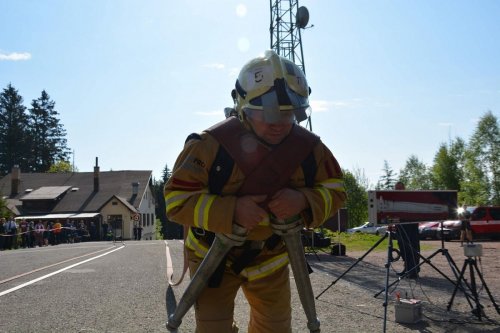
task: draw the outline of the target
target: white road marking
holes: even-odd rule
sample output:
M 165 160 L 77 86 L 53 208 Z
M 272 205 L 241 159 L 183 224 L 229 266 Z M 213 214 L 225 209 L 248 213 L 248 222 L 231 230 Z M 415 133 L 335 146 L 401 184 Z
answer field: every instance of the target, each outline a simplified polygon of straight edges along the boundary
M 85 260 L 71 265 L 56 271 L 48 274 L 27 282 L 19 285 L 10 289 L 0 292 L 0 297 L 20 289 L 50 277 L 77 266 L 86 263 L 104 256 L 116 251 L 122 249 L 126 246 L 122 246 L 102 254 Z
M 167 280 L 171 281 L 170 280 L 173 274 L 173 269 L 171 256 L 168 244 L 168 243 L 165 239 L 166 251 L 166 264 L 167 270 L 166 274 Z

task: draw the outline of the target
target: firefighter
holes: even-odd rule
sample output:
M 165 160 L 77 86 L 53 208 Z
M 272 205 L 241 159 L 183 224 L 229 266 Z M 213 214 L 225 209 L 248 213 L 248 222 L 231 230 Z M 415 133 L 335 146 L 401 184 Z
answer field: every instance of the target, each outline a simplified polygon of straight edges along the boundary
M 232 116 L 199 134 L 190 135 L 174 166 L 172 174 L 165 186 L 166 207 L 168 219 L 189 227 L 185 242 L 191 276 L 195 273 L 212 242 L 214 233 L 231 233 L 233 222 L 249 230 L 243 246 L 232 248 L 195 303 L 196 333 L 219 333 L 239 332 L 233 319 L 234 303 L 237 292 L 241 288 L 251 308 L 248 333 L 291 332 L 291 300 L 287 251 L 281 238 L 273 234 L 270 224 L 274 220 L 296 221 L 301 218 L 306 227 L 316 228 L 334 215 L 346 199 L 341 170 L 333 155 L 317 136 L 299 126 L 298 122 L 307 119 L 309 88 L 305 76 L 297 65 L 271 51 L 266 51 L 263 56 L 251 60 L 241 69 L 233 94 L 237 117 Z
M 467 207 L 464 207 L 460 209 L 459 217 L 461 221 L 460 239 L 461 245 L 462 247 L 463 245 L 464 240 L 466 240 L 467 244 L 472 243 L 472 231 L 470 221 L 471 215 L 469 211 L 468 212 Z

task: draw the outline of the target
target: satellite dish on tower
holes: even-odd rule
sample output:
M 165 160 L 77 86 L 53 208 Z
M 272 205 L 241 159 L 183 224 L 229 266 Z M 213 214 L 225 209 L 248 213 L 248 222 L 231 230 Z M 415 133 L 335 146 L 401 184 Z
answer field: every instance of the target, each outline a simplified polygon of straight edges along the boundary
M 296 18 L 296 24 L 298 27 L 303 29 L 304 28 L 307 26 L 309 19 L 309 14 L 308 9 L 304 6 L 302 6 L 297 9 Z

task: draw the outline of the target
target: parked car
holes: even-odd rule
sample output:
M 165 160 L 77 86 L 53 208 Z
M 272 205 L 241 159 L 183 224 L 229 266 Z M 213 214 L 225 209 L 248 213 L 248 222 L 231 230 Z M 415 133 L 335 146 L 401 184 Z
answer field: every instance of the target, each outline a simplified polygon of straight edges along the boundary
M 461 220 L 448 220 L 443 222 L 443 233 L 445 236 L 445 240 L 456 240 L 460 239 L 460 235 L 462 222 Z
M 360 226 L 348 229 L 347 228 L 347 233 L 365 233 L 372 234 L 381 235 L 385 233 L 387 229 L 387 226 L 377 225 L 374 224 L 369 222 L 366 222 Z
M 438 240 L 441 239 L 441 221 L 431 221 L 429 222 L 423 222 L 419 223 L 419 233 L 420 239 L 434 239 Z M 442 231 L 443 239 L 447 241 L 455 239 L 459 239 L 460 233 L 460 221 L 443 221 L 443 227 Z
M 432 221 L 430 222 L 421 222 L 418 227 L 420 240 L 421 239 L 440 239 L 440 223 L 436 221 Z

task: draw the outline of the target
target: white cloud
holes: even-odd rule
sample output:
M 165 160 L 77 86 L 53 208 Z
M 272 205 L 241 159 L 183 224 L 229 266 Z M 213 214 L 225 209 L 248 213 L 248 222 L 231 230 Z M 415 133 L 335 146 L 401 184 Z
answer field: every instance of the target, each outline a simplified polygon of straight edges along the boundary
M 224 64 L 216 63 L 211 63 L 213 64 L 208 64 L 204 65 L 204 67 L 209 68 L 221 70 L 225 68 L 225 65 Z
M 331 106 L 332 106 L 333 102 L 321 100 L 310 100 L 310 105 L 314 113 L 315 112 L 323 112 L 328 111 Z
M 350 98 L 352 99 L 340 100 L 310 100 L 310 104 L 313 112 L 327 112 L 334 109 L 338 110 L 366 108 L 385 108 L 392 107 L 394 103 L 389 101 L 371 101 L 360 98 Z
M 338 101 L 316 100 L 310 100 L 310 104 L 313 112 L 327 112 L 331 110 L 332 109 L 338 109 L 353 108 L 359 105 L 360 101 L 359 99 L 352 99 L 354 100 L 344 101 Z
M 23 52 L 19 53 L 20 52 L 14 52 L 6 54 L 7 53 L 0 52 L 0 61 L 16 61 L 27 60 L 31 59 L 31 54 L 27 52 Z

